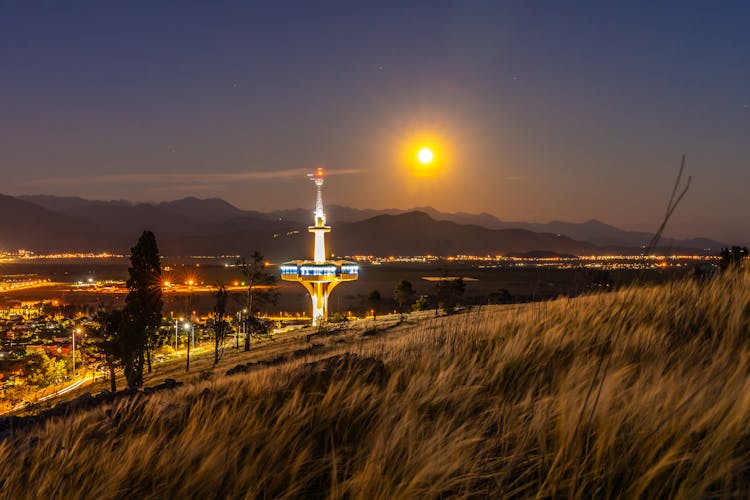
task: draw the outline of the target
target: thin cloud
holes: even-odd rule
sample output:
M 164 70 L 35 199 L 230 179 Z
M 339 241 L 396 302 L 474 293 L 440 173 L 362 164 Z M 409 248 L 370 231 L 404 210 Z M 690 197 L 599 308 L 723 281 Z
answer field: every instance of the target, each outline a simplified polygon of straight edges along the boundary
M 182 192 L 189 193 L 214 193 L 225 190 L 227 184 L 158 184 L 143 187 L 141 191 L 145 192 L 158 194 L 167 193 L 178 193 Z
M 301 168 L 297 169 L 236 173 L 187 173 L 183 174 L 171 173 L 140 173 L 95 175 L 83 177 L 59 177 L 38 179 L 27 181 L 27 185 L 61 186 L 80 185 L 129 184 L 148 184 L 157 183 L 161 184 L 196 185 L 218 185 L 253 180 L 270 180 L 285 179 L 303 176 L 311 171 L 311 169 Z M 365 169 L 326 169 L 326 176 L 347 175 L 365 173 Z

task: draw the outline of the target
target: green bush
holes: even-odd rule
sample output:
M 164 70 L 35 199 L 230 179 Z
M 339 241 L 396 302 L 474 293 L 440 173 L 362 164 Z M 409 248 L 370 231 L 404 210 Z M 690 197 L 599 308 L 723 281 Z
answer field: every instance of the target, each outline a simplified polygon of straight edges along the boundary
M 157 349 L 156 354 L 163 357 L 170 357 L 174 355 L 175 351 L 173 347 L 169 344 L 165 344 Z
M 417 298 L 415 302 L 412 306 L 412 311 L 423 311 L 429 309 L 429 305 L 428 296 L 422 295 Z
M 335 312 L 328 320 L 332 323 L 340 323 L 345 322 L 347 321 L 347 317 L 339 312 Z

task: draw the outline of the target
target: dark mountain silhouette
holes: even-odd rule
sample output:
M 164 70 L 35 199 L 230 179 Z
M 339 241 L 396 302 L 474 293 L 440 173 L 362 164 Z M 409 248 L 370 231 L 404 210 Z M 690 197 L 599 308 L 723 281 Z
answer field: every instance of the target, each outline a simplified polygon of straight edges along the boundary
M 306 223 L 293 221 L 280 221 L 267 214 L 241 210 L 221 200 L 203 200 L 191 198 L 156 204 L 121 201 L 93 201 L 74 197 L 26 196 L 21 199 L 5 197 L 6 206 L 0 216 L 4 224 L 1 236 L 7 249 L 28 248 L 43 252 L 61 250 L 90 251 L 93 242 L 105 249 L 125 253 L 143 229 L 148 228 L 158 234 L 160 249 L 164 254 L 239 254 L 254 248 L 261 248 L 269 254 L 306 255 L 305 240 L 293 236 L 306 228 Z
M 333 204 L 326 206 L 326 211 L 327 221 L 332 224 L 337 224 L 345 222 L 355 222 L 382 215 L 395 215 L 417 210 L 389 209 L 357 209 Z M 308 209 L 299 208 L 295 209 L 275 210 L 267 214 L 273 218 L 290 221 L 303 222 L 307 223 L 312 217 L 313 209 Z
M 133 203 L 123 200 L 102 201 L 90 200 L 78 197 L 67 197 L 48 195 L 22 195 L 15 198 L 26 201 L 42 207 L 54 212 L 68 213 L 76 213 L 90 209 L 101 204 L 113 205 L 132 206 Z
M 49 196 L 25 196 L 20 198 L 26 201 L 37 204 L 49 210 L 54 211 L 85 221 L 96 230 L 109 234 L 111 239 L 120 235 L 139 233 L 146 227 L 156 233 L 185 234 L 195 230 L 196 220 L 169 207 L 146 203 L 133 203 L 126 201 L 106 201 L 86 200 L 79 198 L 65 198 Z M 187 212 L 191 211 L 189 202 L 182 206 Z M 192 208 L 192 212 L 199 212 L 199 208 Z
M 353 255 L 357 254 L 392 255 L 455 255 L 460 254 L 483 255 L 492 255 L 535 250 L 546 250 L 558 253 L 579 254 L 591 253 L 596 249 L 594 245 L 573 240 L 567 237 L 533 232 L 521 229 L 494 230 L 475 225 L 463 225 L 448 221 L 437 221 L 424 212 L 416 211 L 397 215 L 381 215 L 362 221 L 345 224 L 337 231 L 331 235 L 332 243 L 332 250 L 338 254 Z
M 261 249 L 270 257 L 301 257 L 310 253 L 311 240 L 306 230 L 312 215 L 312 209 L 279 210 L 267 213 L 242 210 L 218 198 L 202 199 L 191 197 L 160 203 L 134 203 L 126 201 L 93 201 L 80 198 L 34 195 L 15 198 L 3 196 L 6 209 L 0 212 L 0 243 L 9 249 L 24 247 L 43 252 L 54 250 L 87 251 L 97 249 L 126 252 L 144 228 L 157 233 L 161 251 L 168 255 L 227 254 L 246 253 L 256 248 Z M 326 208 L 330 224 L 334 224 L 330 247 L 338 254 L 408 255 L 421 254 L 479 254 L 543 252 L 570 254 L 622 251 L 635 253 L 652 238 L 649 233 L 625 231 L 595 220 L 582 223 L 555 221 L 545 224 L 505 222 L 489 214 L 447 213 L 430 208 L 408 211 L 398 209 L 364 210 L 330 204 Z M 677 240 L 664 239 L 663 246 L 671 250 L 699 251 L 709 248 L 714 252 L 723 244 L 707 239 Z
M 87 248 L 93 251 L 106 250 L 108 246 L 107 242 L 100 239 L 98 232 L 87 227 L 85 222 L 66 215 L 54 212 L 23 200 L 0 194 L 0 249 L 11 251 L 22 249 L 34 250 L 41 249 L 51 252 L 64 251 L 77 248 Z
M 587 242 L 602 246 L 615 247 L 641 248 L 649 244 L 654 233 L 624 230 L 597 220 L 593 219 L 580 223 L 567 222 L 554 220 L 548 223 L 535 223 L 503 221 L 492 215 L 485 213 L 477 214 L 440 212 L 430 207 L 420 207 L 414 210 L 424 211 L 434 218 L 440 220 L 448 220 L 463 224 L 476 224 L 492 229 L 502 229 L 519 228 L 537 232 L 558 234 L 565 235 L 573 239 Z M 664 236 L 659 245 L 665 248 L 669 247 L 710 251 L 714 253 L 727 244 L 706 238 L 677 239 Z
M 503 221 L 493 215 L 487 213 L 473 214 L 461 212 L 452 213 L 439 211 L 431 207 L 419 207 L 409 210 L 394 209 L 374 210 L 363 210 L 335 205 L 327 206 L 329 220 L 333 223 L 354 222 L 381 215 L 394 215 L 416 211 L 423 212 L 436 220 L 444 220 L 461 224 L 476 225 L 491 229 L 524 229 L 536 232 L 564 235 L 576 240 L 583 241 L 606 247 L 622 247 L 634 249 L 645 247 L 651 240 L 653 233 L 623 230 L 595 219 L 580 223 L 557 221 L 546 223 L 535 223 Z M 715 253 L 727 244 L 706 238 L 677 239 L 666 236 L 661 240 L 660 247 L 690 249 Z M 286 220 L 305 221 L 309 219 L 311 211 L 302 209 L 275 211 L 271 213 Z
M 638 248 L 649 244 L 653 236 L 653 233 L 623 230 L 597 220 L 593 219 L 582 223 L 574 223 L 558 221 L 554 221 L 545 224 L 515 223 L 516 227 L 522 227 L 534 231 L 544 231 L 567 235 L 573 238 L 604 246 L 624 246 Z M 664 237 L 660 242 L 660 247 L 694 248 L 704 250 L 717 251 L 725 245 L 719 242 L 705 238 L 679 239 Z M 515 225 L 513 223 L 503 223 L 507 226 Z
M 196 220 L 208 222 L 215 222 L 221 220 L 246 217 L 267 218 L 267 215 L 259 212 L 249 211 L 242 210 L 219 198 L 201 199 L 193 197 L 189 197 L 173 201 L 159 203 L 157 207 L 174 214 Z

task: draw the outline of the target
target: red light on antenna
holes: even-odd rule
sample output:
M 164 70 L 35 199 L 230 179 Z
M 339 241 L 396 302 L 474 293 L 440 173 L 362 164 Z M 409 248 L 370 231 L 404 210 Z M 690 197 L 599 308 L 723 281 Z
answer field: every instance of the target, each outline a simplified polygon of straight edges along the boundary
M 317 177 L 323 177 L 323 169 L 322 167 L 318 167 L 317 170 L 317 174 L 316 172 Z

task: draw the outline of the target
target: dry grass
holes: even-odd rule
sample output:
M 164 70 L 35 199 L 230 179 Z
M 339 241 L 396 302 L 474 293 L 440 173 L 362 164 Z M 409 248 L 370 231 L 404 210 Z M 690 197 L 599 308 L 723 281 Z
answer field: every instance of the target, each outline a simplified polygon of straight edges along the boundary
M 370 381 L 354 368 L 327 379 L 316 377 L 298 361 L 234 377 L 221 377 L 172 391 L 55 421 L 0 445 L 0 492 L 8 498 L 84 497 L 91 498 L 130 498 L 321 497 L 391 498 L 462 496 L 682 497 L 745 496 L 750 487 L 750 272 L 723 277 L 706 284 L 687 282 L 533 305 L 515 310 L 489 308 L 474 313 L 424 321 L 403 334 L 383 336 L 340 348 L 384 361 L 391 375 L 385 382 Z

